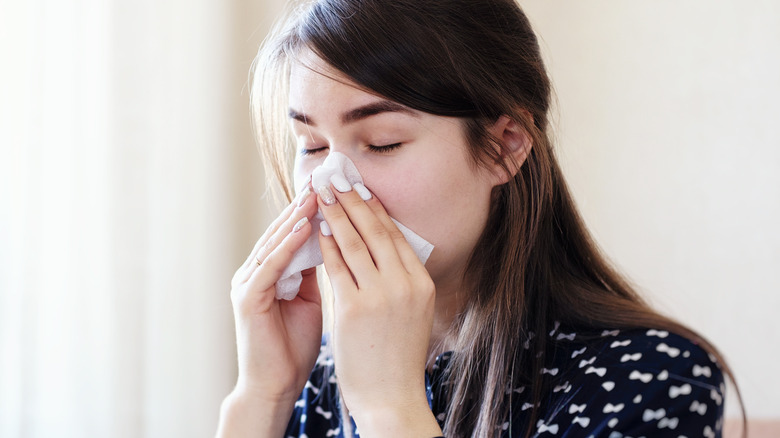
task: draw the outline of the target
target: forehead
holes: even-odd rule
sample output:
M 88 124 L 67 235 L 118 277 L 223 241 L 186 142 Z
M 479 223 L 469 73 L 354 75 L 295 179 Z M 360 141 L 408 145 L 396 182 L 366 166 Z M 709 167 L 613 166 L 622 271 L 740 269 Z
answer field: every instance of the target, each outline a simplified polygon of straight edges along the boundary
M 334 105 L 342 105 L 357 106 L 372 102 L 382 97 L 362 87 L 319 57 L 309 49 L 303 49 L 299 55 L 292 61 L 290 69 L 289 104 L 291 108 L 307 112 L 315 111 L 321 107 L 326 110 Z

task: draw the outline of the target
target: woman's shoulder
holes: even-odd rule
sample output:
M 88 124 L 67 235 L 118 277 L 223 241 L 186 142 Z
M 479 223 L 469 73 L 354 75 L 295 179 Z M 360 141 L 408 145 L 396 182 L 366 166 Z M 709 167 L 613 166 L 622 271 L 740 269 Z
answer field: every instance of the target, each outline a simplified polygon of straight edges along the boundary
M 569 352 L 568 359 L 580 359 L 580 364 L 600 365 L 622 368 L 642 369 L 659 372 L 670 369 L 699 377 L 711 378 L 717 375 L 720 367 L 716 359 L 695 341 L 666 330 L 649 329 L 573 331 L 569 333 L 559 328 L 550 333 L 554 343 L 556 360 L 567 359 L 562 356 Z
M 570 374 L 585 376 L 594 375 L 602 379 L 608 379 L 612 375 L 627 377 L 629 381 L 636 381 L 646 384 L 673 381 L 681 381 L 722 392 L 723 376 L 716 358 L 695 341 L 666 330 L 650 329 L 633 329 L 629 330 L 602 330 L 598 332 L 568 334 L 571 342 L 561 342 L 567 339 L 562 331 L 556 338 L 556 354 L 560 356 L 568 353 L 568 357 L 558 357 L 557 360 L 565 360 L 569 363 L 566 369 Z
M 723 401 L 725 387 L 722 373 L 716 359 L 697 343 L 685 337 L 663 330 L 649 329 L 578 332 L 561 330 L 550 335 L 555 345 L 554 365 L 556 373 L 556 383 L 543 418 L 537 427 L 549 431 L 552 424 L 557 424 L 561 428 L 573 427 L 578 434 L 588 431 L 601 431 L 594 435 L 614 437 L 633 436 L 656 436 L 663 432 L 687 436 L 714 436 L 722 425 Z

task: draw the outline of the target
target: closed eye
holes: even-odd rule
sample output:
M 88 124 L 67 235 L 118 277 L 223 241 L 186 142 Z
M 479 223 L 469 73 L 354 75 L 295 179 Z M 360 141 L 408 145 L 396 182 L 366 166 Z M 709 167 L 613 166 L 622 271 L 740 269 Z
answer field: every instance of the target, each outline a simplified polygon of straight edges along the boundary
M 378 146 L 374 145 L 367 145 L 367 147 L 371 152 L 380 153 L 388 153 L 402 146 L 402 142 Z M 314 155 L 327 149 L 328 149 L 327 145 L 319 148 L 304 148 L 299 151 L 302 156 L 309 156 Z
M 303 156 L 315 155 L 316 154 L 329 148 L 325 146 L 324 147 L 314 148 L 308 149 L 310 148 L 304 148 L 300 150 L 300 154 Z
M 380 146 L 370 145 L 367 146 L 370 151 L 378 153 L 387 153 L 398 148 L 403 144 L 399 142 L 400 143 L 396 143 L 385 145 Z

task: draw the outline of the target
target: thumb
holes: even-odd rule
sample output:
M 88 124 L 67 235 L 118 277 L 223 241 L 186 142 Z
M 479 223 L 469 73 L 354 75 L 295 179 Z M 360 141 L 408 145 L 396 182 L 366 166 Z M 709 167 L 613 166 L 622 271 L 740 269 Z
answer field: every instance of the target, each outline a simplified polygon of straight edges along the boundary
M 302 279 L 298 296 L 305 301 L 320 304 L 321 300 L 320 292 L 318 282 L 317 283 L 316 267 L 312 267 L 301 272 Z

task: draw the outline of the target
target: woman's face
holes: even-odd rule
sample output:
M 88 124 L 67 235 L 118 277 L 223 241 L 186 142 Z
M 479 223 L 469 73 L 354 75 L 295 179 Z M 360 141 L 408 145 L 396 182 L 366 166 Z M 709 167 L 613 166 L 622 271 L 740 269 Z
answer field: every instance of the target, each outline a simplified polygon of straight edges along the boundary
M 414 110 L 365 91 L 307 50 L 292 68 L 289 101 L 292 130 L 296 139 L 295 183 L 298 190 L 305 184 L 313 169 L 322 163 L 331 151 L 341 152 L 352 160 L 364 179 L 364 183 L 383 204 L 390 215 L 436 247 L 425 265 L 438 287 L 446 286 L 448 280 L 458 279 L 486 223 L 493 186 L 499 182 L 494 174 L 474 164 L 468 155 L 463 123 L 461 119 L 437 116 Z

